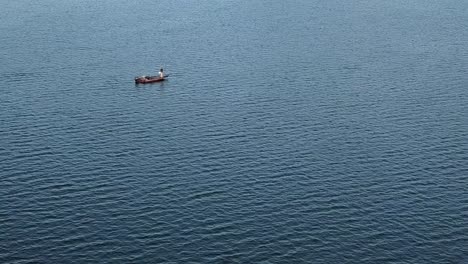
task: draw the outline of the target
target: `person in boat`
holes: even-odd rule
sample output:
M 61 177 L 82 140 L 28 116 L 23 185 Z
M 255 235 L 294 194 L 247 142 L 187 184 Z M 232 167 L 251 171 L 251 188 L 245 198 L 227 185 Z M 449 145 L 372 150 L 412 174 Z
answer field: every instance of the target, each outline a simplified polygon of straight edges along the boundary
M 163 68 L 160 68 L 159 72 L 158 75 L 159 73 L 159 78 L 164 78 L 164 73 Z

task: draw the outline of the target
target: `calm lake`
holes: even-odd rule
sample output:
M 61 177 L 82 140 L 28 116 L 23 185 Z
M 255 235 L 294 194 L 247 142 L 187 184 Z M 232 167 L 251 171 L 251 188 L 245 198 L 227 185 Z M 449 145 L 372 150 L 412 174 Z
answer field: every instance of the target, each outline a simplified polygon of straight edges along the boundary
M 0 263 L 395 263 L 468 263 L 468 0 L 291 0 L 177 0 L 173 1 L 87 0 L 2 0 L 0 11 Z M 156 74 L 161 66 L 170 76 L 166 82 L 135 86 L 134 76 Z

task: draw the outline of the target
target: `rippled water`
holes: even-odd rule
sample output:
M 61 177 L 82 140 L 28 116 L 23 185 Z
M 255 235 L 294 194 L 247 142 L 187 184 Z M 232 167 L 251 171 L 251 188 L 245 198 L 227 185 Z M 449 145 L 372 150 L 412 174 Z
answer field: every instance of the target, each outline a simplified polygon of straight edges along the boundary
M 468 263 L 468 2 L 460 0 L 365 1 L 361 0 L 233 1 L 229 0 L 141 1 L 16 0 L 0 2 L 0 197 L 0 263 Z M 172 75 L 166 83 L 135 86 L 132 79 L 137 75 L 156 73 L 161 65 Z

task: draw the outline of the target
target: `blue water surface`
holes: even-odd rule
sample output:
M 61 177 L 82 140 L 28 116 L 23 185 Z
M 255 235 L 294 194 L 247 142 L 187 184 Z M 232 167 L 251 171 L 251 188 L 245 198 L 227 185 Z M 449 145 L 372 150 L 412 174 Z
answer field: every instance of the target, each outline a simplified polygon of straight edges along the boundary
M 468 2 L 461 0 L 326 0 L 277 1 L 273 0 L 178 0 L 172 1 L 88 0 L 0 1 L 0 232 L 0 263 L 468 263 Z M 161 66 L 171 75 L 165 83 L 134 85 L 134 76 L 156 74 Z

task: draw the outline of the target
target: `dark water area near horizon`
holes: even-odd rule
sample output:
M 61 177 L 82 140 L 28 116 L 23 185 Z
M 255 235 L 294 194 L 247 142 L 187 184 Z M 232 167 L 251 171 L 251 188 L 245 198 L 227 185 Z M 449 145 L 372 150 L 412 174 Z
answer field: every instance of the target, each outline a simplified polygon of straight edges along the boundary
M 455 263 L 468 263 L 468 1 L 460 0 L 328 0 L 266 1 L 200 0 L 150 1 L 109 0 L 99 1 L 82 0 L 58 1 L 0 0 L 0 263 Z M 147 85 L 134 85 L 134 76 L 155 74 L 162 65 L 170 76 L 166 82 Z

